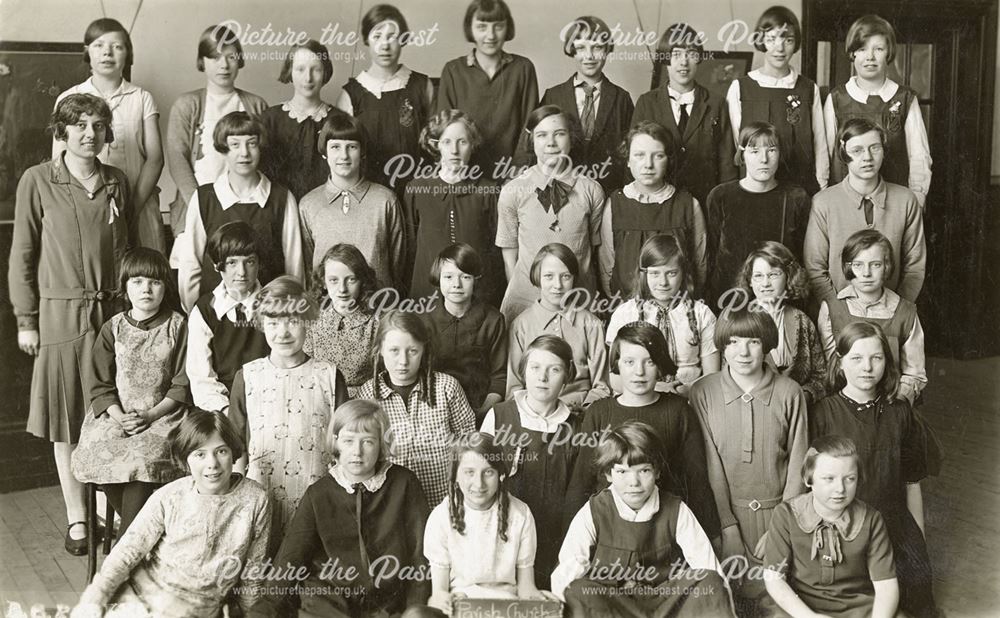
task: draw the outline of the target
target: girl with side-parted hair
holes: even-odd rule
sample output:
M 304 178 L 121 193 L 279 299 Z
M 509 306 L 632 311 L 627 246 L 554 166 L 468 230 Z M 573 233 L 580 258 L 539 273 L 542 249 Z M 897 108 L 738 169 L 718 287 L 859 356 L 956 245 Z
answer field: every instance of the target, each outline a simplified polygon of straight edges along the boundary
M 238 34 L 223 24 L 208 26 L 198 40 L 196 68 L 205 75 L 206 87 L 180 95 L 171 107 L 164 151 L 167 166 L 178 192 L 171 206 L 171 225 L 175 238 L 185 230 L 188 207 L 199 186 L 214 183 L 225 170 L 226 162 L 223 154 L 215 150 L 213 143 L 214 129 L 219 120 L 231 112 L 242 111 L 258 117 L 267 107 L 266 101 L 257 95 L 237 88 L 235 84 L 240 70 L 246 65 L 243 50 Z M 171 266 L 177 267 L 177 258 L 171 254 Z
M 121 23 L 108 17 L 94 20 L 88 27 L 84 36 L 84 62 L 90 67 L 91 75 L 85 82 L 73 86 L 59 95 L 56 104 L 68 95 L 80 93 L 92 94 L 105 100 L 112 111 L 113 123 L 117 139 L 107 141 L 98 154 L 103 163 L 119 168 L 126 174 L 132 194 L 139 244 L 165 253 L 167 249 L 166 237 L 159 208 L 159 191 L 157 183 L 164 164 L 158 120 L 159 112 L 150 93 L 128 81 L 134 60 L 133 46 L 129 33 Z M 53 159 L 57 158 L 66 148 L 64 141 L 53 139 Z
M 381 316 L 371 353 L 374 376 L 361 387 L 357 397 L 377 401 L 388 414 L 396 444 L 392 457 L 393 463 L 405 466 L 414 471 L 420 480 L 429 504 L 437 504 L 448 492 L 447 452 L 452 441 L 459 436 L 475 429 L 475 416 L 459 383 L 453 376 L 436 371 L 432 337 L 421 316 L 392 309 Z
M 123 535 L 147 499 L 157 488 L 183 475 L 183 470 L 171 462 L 168 434 L 183 418 L 191 399 L 185 367 L 187 331 L 183 316 L 163 305 L 173 280 L 166 257 L 157 250 L 139 247 L 126 253 L 121 263 L 119 293 L 127 299 L 130 308 L 105 321 L 92 350 L 93 381 L 89 391 L 90 407 L 83 421 L 79 445 L 73 455 L 73 474 L 78 481 L 98 484 L 121 518 L 119 538 Z
M 437 286 L 429 283 L 428 274 L 441 248 L 456 243 L 466 243 L 479 254 L 484 267 L 476 282 L 478 298 L 499 309 L 506 283 L 500 254 L 494 243 L 497 225 L 497 205 L 499 187 L 485 176 L 473 163 L 474 152 L 482 145 L 482 136 L 468 114 L 458 110 L 442 110 L 430 118 L 420 134 L 421 147 L 438 163 L 437 174 L 431 178 L 418 178 L 408 183 L 403 198 L 412 268 L 409 293 L 411 298 L 426 297 L 438 291 Z
M 909 188 L 916 196 L 918 202 L 923 208 L 931 182 L 931 160 L 928 138 L 916 91 L 889 78 L 888 71 L 898 51 L 895 30 L 891 23 L 878 15 L 866 15 L 857 19 L 848 30 L 845 43 L 846 56 L 853 64 L 853 75 L 846 83 L 833 87 L 824 105 L 824 113 L 828 147 L 832 164 L 830 184 L 839 183 L 847 177 L 847 162 L 838 153 L 841 146 L 838 136 L 846 121 L 853 118 L 863 118 L 883 128 L 886 133 L 884 141 L 885 155 L 880 174 L 885 181 Z
M 361 385 L 372 376 L 371 351 L 379 319 L 368 302 L 378 288 L 377 276 L 356 246 L 349 244 L 337 244 L 328 249 L 313 272 L 312 292 L 319 302 L 319 317 L 309 324 L 303 350 L 311 357 L 334 364 L 344 376 L 349 396 L 354 397 Z
M 18 181 L 8 276 L 10 300 L 16 320 L 18 348 L 34 358 L 27 432 L 52 442 L 67 514 L 66 550 L 77 556 L 86 552 L 84 486 L 71 475 L 71 458 L 90 399 L 86 390 L 92 382 L 92 349 L 103 324 L 119 310 L 114 291 L 118 284 L 119 266 L 127 248 L 135 245 L 136 233 L 129 182 L 122 170 L 101 163 L 98 157 L 106 141 L 113 140 L 112 113 L 104 100 L 89 94 L 71 94 L 58 103 L 50 121 L 55 139 L 67 145 L 61 156 L 26 170 Z
M 778 331 L 778 343 L 769 356 L 769 360 L 779 372 L 795 380 L 803 389 L 809 404 L 825 396 L 826 359 L 819 333 L 811 318 L 796 305 L 808 302 L 809 294 L 805 270 L 785 246 L 775 241 L 766 241 L 748 255 L 738 275 L 735 287 L 742 293 L 737 297 L 727 297 L 722 304 L 754 302 L 756 307 L 767 312 L 774 321 Z
M 858 490 L 865 485 L 862 459 L 853 440 L 838 435 L 828 435 L 815 439 L 806 454 L 802 471 L 803 481 L 811 491 L 784 503 L 775 509 L 767 534 L 765 585 L 775 605 L 792 616 L 811 612 L 840 617 L 896 616 L 899 597 L 899 587 L 894 564 L 892 545 L 883 516 L 872 506 L 856 498 Z
M 333 78 L 334 70 L 329 50 L 316 40 L 310 39 L 290 48 L 283 62 L 278 78 L 279 83 L 292 85 L 293 91 L 290 99 L 267 109 L 260 116 L 270 140 L 262 152 L 261 170 L 271 179 L 288 188 L 298 201 L 310 191 L 323 184 L 329 173 L 323 154 L 316 147 L 316 138 L 324 118 L 329 114 L 343 114 L 321 98 L 321 90 Z
M 572 144 L 579 137 L 574 118 L 555 105 L 546 105 L 535 109 L 527 118 L 526 129 L 531 138 L 528 142 L 537 162 L 504 186 L 500 193 L 496 244 L 502 251 L 508 284 L 500 310 L 510 322 L 538 298 L 538 292 L 531 287 L 530 266 L 539 249 L 546 244 L 563 243 L 578 257 L 580 268 L 574 284 L 592 296 L 596 288 L 596 274 L 592 272 L 592 256 L 601 242 L 600 230 L 605 196 L 600 185 L 575 169 L 570 155 Z
M 900 378 L 892 359 L 892 348 L 888 338 L 879 325 L 855 320 L 838 334 L 835 353 L 829 368 L 829 395 L 810 409 L 809 432 L 814 438 L 835 434 L 849 438 L 859 445 L 860 467 L 865 476 L 865 482 L 858 491 L 858 497 L 884 516 L 895 559 L 900 592 L 900 608 L 909 615 L 929 618 L 938 615 L 932 588 L 932 571 L 925 538 L 924 512 L 920 481 L 939 473 L 942 457 L 939 444 L 926 422 L 905 398 L 896 396 Z
M 707 296 L 710 303 L 717 303 L 729 290 L 746 255 L 762 242 L 775 241 L 785 245 L 797 259 L 802 260 L 805 234 L 810 215 L 811 203 L 809 195 L 802 187 L 776 177 L 780 162 L 787 148 L 774 125 L 758 121 L 746 123 L 740 131 L 737 146 L 736 160 L 745 168 L 743 178 L 719 185 L 710 192 L 706 209 L 710 279 Z M 715 304 L 720 310 L 726 307 Z
M 426 572 L 427 564 L 423 556 L 423 538 L 429 509 L 418 479 L 408 468 L 390 463 L 393 444 L 389 418 L 379 405 L 372 401 L 358 399 L 344 403 L 334 411 L 328 434 L 327 447 L 336 460 L 331 468 L 306 490 L 285 534 L 274 564 L 289 567 L 281 578 L 271 579 L 261 615 L 283 616 L 298 611 L 314 615 L 338 615 L 365 618 L 399 614 L 408 607 L 424 603 L 431 589 L 429 580 L 402 576 L 409 571 Z M 335 560 L 342 568 L 322 568 Z M 371 577 L 372 572 L 383 574 L 378 582 Z M 388 563 L 400 568 L 383 568 Z
M 315 303 L 297 280 L 284 275 L 271 282 L 261 290 L 254 318 L 255 326 L 264 333 L 270 352 L 268 356 L 247 363 L 237 372 L 231 391 L 228 415 L 247 446 L 246 459 L 240 458 L 238 467 L 246 471 L 248 477 L 263 484 L 272 501 L 272 537 L 268 554 L 273 556 L 306 488 L 324 475 L 333 459 L 325 444 L 325 434 L 333 410 L 349 396 L 343 376 L 332 363 L 311 359 L 303 350 L 308 323 L 315 319 L 318 313 Z
M 260 593 L 271 521 L 267 492 L 256 482 L 233 472 L 233 462 L 243 454 L 243 442 L 225 415 L 193 409 L 171 433 L 172 453 L 179 464 L 187 468 L 190 475 L 162 487 L 150 497 L 130 527 L 101 565 L 101 569 L 82 594 L 77 610 L 86 615 L 101 614 L 109 604 L 118 604 L 117 609 L 129 615 L 186 616 L 219 616 L 225 603 L 239 604 L 231 610 L 246 613 Z
M 676 367 L 675 373 L 662 375 L 657 385 L 657 391 L 686 395 L 689 385 L 702 376 L 719 371 L 721 365 L 719 352 L 715 343 L 716 317 L 702 300 L 694 300 L 693 268 L 675 236 L 659 234 L 646 240 L 642 246 L 635 264 L 635 298 L 618 306 L 610 320 L 607 332 L 607 345 L 612 345 L 620 328 L 626 324 L 642 321 L 655 325 L 666 339 L 671 360 Z M 616 391 L 620 391 L 616 376 L 612 376 L 612 386 Z

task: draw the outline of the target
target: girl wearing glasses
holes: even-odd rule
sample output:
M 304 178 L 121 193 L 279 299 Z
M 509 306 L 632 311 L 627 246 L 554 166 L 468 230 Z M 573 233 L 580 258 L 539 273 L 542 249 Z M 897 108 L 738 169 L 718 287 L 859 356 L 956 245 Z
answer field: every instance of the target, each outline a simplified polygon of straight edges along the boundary
M 778 131 L 773 125 L 763 122 L 751 122 L 741 128 L 735 162 L 746 169 L 743 179 L 722 184 L 714 188 L 708 197 L 707 216 L 709 264 L 708 301 L 720 301 L 717 306 L 722 309 L 730 296 L 726 293 L 730 288 L 746 255 L 762 242 L 772 240 L 784 245 L 801 261 L 804 238 L 810 214 L 810 199 L 803 187 L 775 179 L 779 164 L 784 154 Z
M 806 313 L 794 305 L 808 302 L 808 285 L 804 269 L 785 246 L 778 242 L 765 241 L 744 260 L 735 285 L 744 292 L 744 300 L 750 300 L 771 317 L 777 327 L 778 339 L 777 345 L 769 354 L 768 361 L 782 374 L 794 380 L 801 386 L 809 405 L 825 397 L 826 358 L 816 327 Z
M 832 357 L 836 349 L 836 339 L 847 325 L 858 320 L 878 325 L 886 334 L 901 378 L 896 398 L 906 399 L 911 405 L 927 384 L 924 349 L 924 335 L 914 303 L 901 297 L 885 285 L 894 268 L 892 247 L 886 236 L 876 230 L 861 230 L 848 238 L 841 253 L 843 271 L 850 284 L 838 292 L 835 299 L 824 300 L 821 304 L 818 319 L 818 328 L 828 359 Z

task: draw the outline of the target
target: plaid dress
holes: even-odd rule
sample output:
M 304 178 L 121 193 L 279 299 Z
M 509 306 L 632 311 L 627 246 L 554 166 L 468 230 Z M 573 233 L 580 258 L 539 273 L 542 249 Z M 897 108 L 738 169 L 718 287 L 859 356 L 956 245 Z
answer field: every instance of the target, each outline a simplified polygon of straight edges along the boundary
M 414 472 L 420 481 L 429 504 L 439 504 L 448 492 L 449 459 L 450 447 L 459 436 L 475 430 L 474 414 L 458 381 L 448 374 L 434 372 L 430 382 L 434 394 L 432 406 L 424 391 L 424 380 L 419 380 L 406 401 L 389 386 L 387 373 L 383 372 L 376 378 L 372 378 L 361 387 L 357 398 L 378 401 L 389 417 L 393 439 L 391 461 Z

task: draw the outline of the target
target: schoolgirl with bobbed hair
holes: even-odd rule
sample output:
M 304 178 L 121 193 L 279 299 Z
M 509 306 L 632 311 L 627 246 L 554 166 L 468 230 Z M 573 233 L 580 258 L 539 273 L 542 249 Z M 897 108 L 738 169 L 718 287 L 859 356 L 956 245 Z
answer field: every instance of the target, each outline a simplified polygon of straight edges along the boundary
M 290 567 L 280 569 L 281 576 L 270 580 L 261 615 L 285 616 L 299 611 L 315 615 L 330 615 L 332 611 L 345 616 L 373 618 L 380 615 L 398 615 L 408 607 L 425 602 L 430 590 L 430 581 L 401 576 L 402 569 L 427 570 L 427 564 L 422 551 L 424 531 L 429 509 L 416 475 L 407 468 L 390 463 L 393 442 L 389 419 L 377 402 L 355 399 L 342 404 L 335 410 L 329 427 L 327 447 L 334 457 L 332 468 L 306 490 L 276 556 L 277 564 Z M 388 570 L 379 578 L 356 575 L 369 573 L 388 560 L 402 568 Z M 344 569 L 323 569 L 322 565 L 335 559 Z
M 505 321 L 499 311 L 481 300 L 478 293 L 483 271 L 483 261 L 472 247 L 463 243 L 454 243 L 441 250 L 431 267 L 429 280 L 440 295 L 432 310 L 423 316 L 434 341 L 437 369 L 458 379 L 477 417 L 477 426 L 491 406 L 503 400 L 505 389 L 508 337 Z
M 810 404 L 825 396 L 826 359 L 821 338 L 814 322 L 797 306 L 808 302 L 808 286 L 805 271 L 787 248 L 776 241 L 766 241 L 748 255 L 741 268 L 735 287 L 743 293 L 740 298 L 727 299 L 724 304 L 753 302 L 755 306 L 768 314 L 778 328 L 778 344 L 770 353 L 770 360 L 779 372 L 793 379 L 801 385 Z
M 125 254 L 120 266 L 119 295 L 128 302 L 128 309 L 114 316 L 104 324 L 92 351 L 93 378 L 89 391 L 91 406 L 84 418 L 79 443 L 72 457 L 73 475 L 81 482 L 98 484 L 121 518 L 119 535 L 124 534 L 150 495 L 162 485 L 183 476 L 184 467 L 171 465 L 168 434 L 183 418 L 191 399 L 185 367 L 187 332 L 183 316 L 164 305 L 174 280 L 167 259 L 155 249 L 138 247 Z
M 326 444 L 326 431 L 333 410 L 349 397 L 343 376 L 334 364 L 310 358 L 303 350 L 308 325 L 319 314 L 315 302 L 298 280 L 290 276 L 282 276 L 268 283 L 260 292 L 253 318 L 254 326 L 263 332 L 270 350 L 269 356 L 246 363 L 236 374 L 230 394 L 229 417 L 247 445 L 247 459 L 239 461 L 239 468 L 267 489 L 272 502 L 272 540 L 269 547 L 269 556 L 273 556 L 305 490 L 324 475 L 334 459 Z
M 715 345 L 723 350 L 726 364 L 721 371 L 701 379 L 691 387 L 690 402 L 698 416 L 704 434 L 710 484 L 714 493 L 721 523 L 723 559 L 737 555 L 759 563 L 764 553 L 762 538 L 767 530 L 773 510 L 782 502 L 803 493 L 800 468 L 808 446 L 806 400 L 800 386 L 793 380 L 780 374 L 763 361 L 778 343 L 778 333 L 772 318 L 765 313 L 744 308 L 722 312 L 715 330 Z M 743 603 L 751 603 L 763 593 L 761 583 L 747 580 L 739 592 Z

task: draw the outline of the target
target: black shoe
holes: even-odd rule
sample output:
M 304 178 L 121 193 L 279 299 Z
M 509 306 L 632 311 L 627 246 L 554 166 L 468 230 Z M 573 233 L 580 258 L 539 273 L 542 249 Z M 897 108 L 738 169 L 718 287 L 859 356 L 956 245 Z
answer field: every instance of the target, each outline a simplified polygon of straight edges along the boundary
M 68 524 L 65 539 L 65 548 L 68 553 L 75 556 L 82 556 L 87 554 L 88 544 L 88 537 L 86 536 L 80 539 L 75 539 L 71 537 L 70 532 L 75 525 L 84 525 L 86 529 L 86 521 L 79 521 Z

